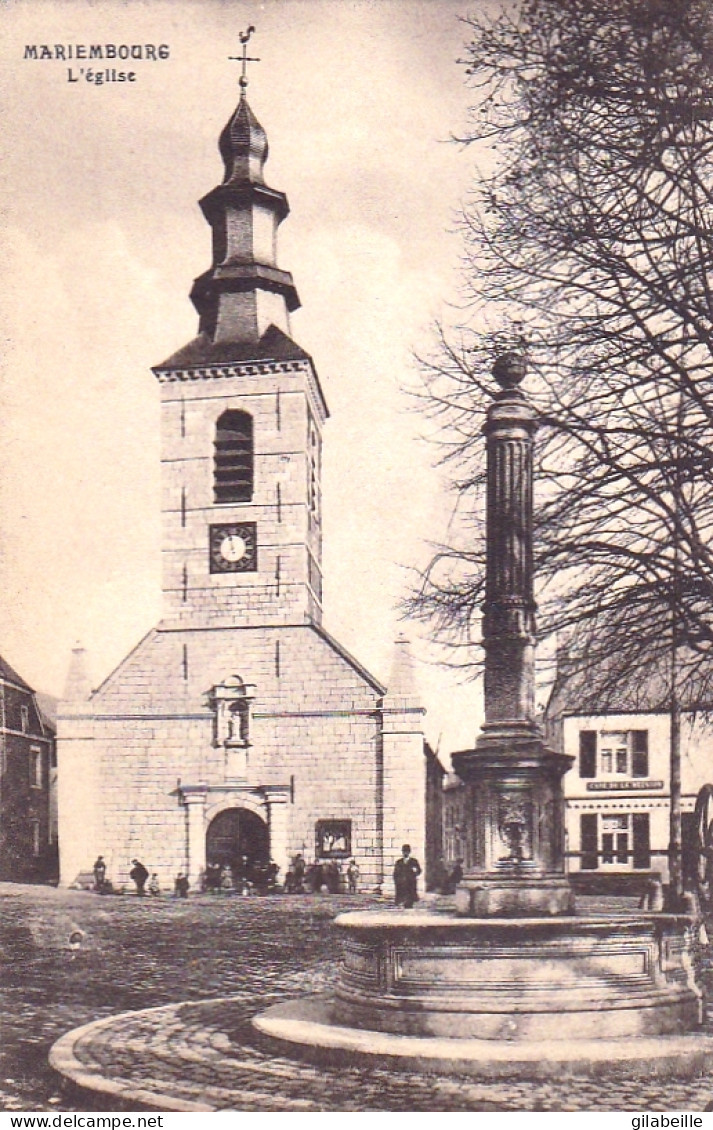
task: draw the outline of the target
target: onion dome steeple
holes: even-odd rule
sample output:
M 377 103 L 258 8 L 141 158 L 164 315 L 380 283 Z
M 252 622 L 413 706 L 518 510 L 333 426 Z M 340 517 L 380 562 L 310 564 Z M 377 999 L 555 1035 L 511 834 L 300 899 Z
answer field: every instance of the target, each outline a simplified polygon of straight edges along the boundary
M 199 314 L 199 336 L 161 366 L 191 365 L 272 356 L 306 356 L 290 338 L 289 314 L 301 305 L 290 273 L 277 267 L 277 228 L 290 211 L 285 193 L 267 186 L 263 172 L 268 153 L 267 135 L 248 105 L 246 65 L 253 60 L 247 57 L 247 43 L 254 28 L 240 35 L 242 47 L 239 103 L 219 137 L 219 148 L 225 167 L 224 180 L 199 202 L 212 231 L 212 266 L 195 280 L 190 296 Z
M 268 156 L 269 150 L 266 133 L 251 110 L 243 90 L 236 110 L 222 132 L 219 141 L 219 149 L 225 165 L 224 184 L 236 184 L 251 180 L 256 183 L 264 183 L 263 168 Z

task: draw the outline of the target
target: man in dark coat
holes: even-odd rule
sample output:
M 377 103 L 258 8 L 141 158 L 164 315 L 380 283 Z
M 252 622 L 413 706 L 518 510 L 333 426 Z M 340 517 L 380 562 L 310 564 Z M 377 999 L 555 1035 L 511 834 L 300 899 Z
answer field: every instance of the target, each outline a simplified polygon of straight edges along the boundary
M 140 897 L 145 895 L 145 886 L 146 882 L 149 877 L 149 872 L 140 861 L 134 859 L 132 862 L 132 868 L 129 873 L 129 877 L 133 880 L 136 886 L 137 894 Z
M 190 885 L 188 878 L 181 872 L 179 872 L 176 877 L 174 888 L 174 897 L 187 898 Z
M 93 866 L 93 872 L 95 884 L 95 890 L 101 893 L 104 889 L 106 881 L 106 865 L 102 856 L 100 854 Z
M 411 908 L 418 899 L 417 886 L 417 879 L 421 872 L 421 867 L 417 860 L 411 856 L 411 849 L 409 844 L 404 844 L 402 848 L 402 857 L 396 861 L 393 874 L 395 887 L 395 905 L 403 905 L 405 909 Z

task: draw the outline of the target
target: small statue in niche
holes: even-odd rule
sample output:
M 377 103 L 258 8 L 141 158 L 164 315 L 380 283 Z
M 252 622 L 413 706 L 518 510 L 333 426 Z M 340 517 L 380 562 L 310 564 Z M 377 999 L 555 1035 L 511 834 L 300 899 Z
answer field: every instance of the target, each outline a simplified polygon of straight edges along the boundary
M 248 746 L 249 742 L 249 704 L 245 699 L 230 703 L 227 713 L 227 731 L 226 740 L 227 744 Z
M 210 705 L 214 713 L 213 734 L 213 743 L 216 747 L 221 746 L 246 749 L 250 746 L 251 714 L 256 689 L 253 684 L 246 684 L 236 675 L 224 683 L 214 686 L 210 694 Z

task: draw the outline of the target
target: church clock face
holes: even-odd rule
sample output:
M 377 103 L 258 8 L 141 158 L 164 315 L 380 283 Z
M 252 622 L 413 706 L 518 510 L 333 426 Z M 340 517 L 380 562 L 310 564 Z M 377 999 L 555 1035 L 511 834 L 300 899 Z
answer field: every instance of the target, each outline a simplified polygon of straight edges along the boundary
M 234 523 L 230 524 L 210 525 L 209 530 L 209 560 L 211 573 L 252 572 L 257 570 L 257 542 L 256 523 Z

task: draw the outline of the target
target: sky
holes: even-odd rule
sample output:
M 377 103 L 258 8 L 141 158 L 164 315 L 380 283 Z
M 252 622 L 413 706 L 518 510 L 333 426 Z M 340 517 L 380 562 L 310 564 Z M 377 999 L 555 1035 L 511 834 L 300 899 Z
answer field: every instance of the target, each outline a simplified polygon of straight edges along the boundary
M 461 242 L 455 221 L 474 173 L 474 154 L 448 139 L 465 124 L 469 96 L 462 65 L 466 0 L 126 0 L 5 0 L 0 6 L 3 52 L 0 92 L 5 109 L 1 190 L 6 238 L 0 306 L 4 352 L 0 398 L 0 652 L 37 689 L 61 696 L 71 648 L 82 641 L 96 686 L 160 617 L 159 394 L 151 369 L 196 335 L 197 316 L 188 298 L 192 280 L 210 266 L 210 231 L 196 202 L 223 179 L 217 139 L 238 100 L 238 33 L 252 24 L 249 102 L 270 140 L 266 182 L 287 193 L 292 212 L 280 229 L 278 263 L 293 274 L 303 306 L 292 318 L 292 336 L 313 356 L 332 413 L 324 435 L 325 626 L 375 675 L 387 683 L 394 639 L 402 630 L 412 639 L 430 739 L 444 753 L 473 744 L 480 724 L 480 688 L 433 664 L 423 626 L 403 621 L 398 605 L 435 543 L 445 538 L 452 505 L 433 445 L 419 438 L 429 427 L 402 390 L 415 382 L 413 354 L 430 348 L 433 323 L 458 303 Z M 97 64 L 136 72 L 135 83 L 89 83 L 79 69 L 89 62 L 24 58 L 26 44 L 168 44 L 169 59 Z

